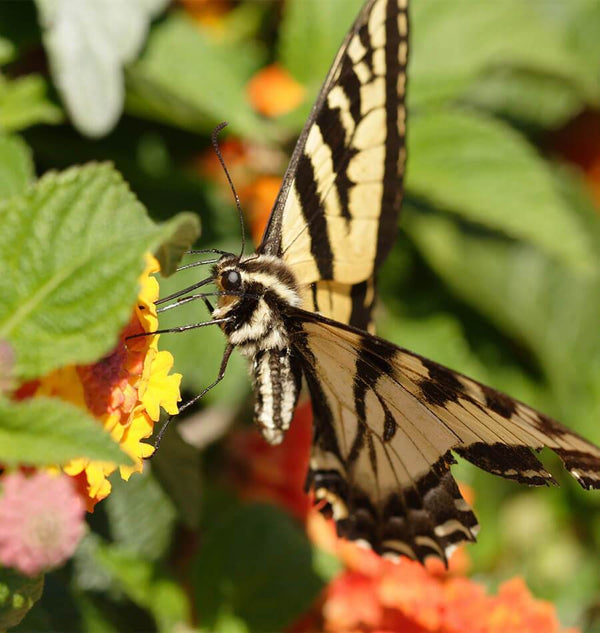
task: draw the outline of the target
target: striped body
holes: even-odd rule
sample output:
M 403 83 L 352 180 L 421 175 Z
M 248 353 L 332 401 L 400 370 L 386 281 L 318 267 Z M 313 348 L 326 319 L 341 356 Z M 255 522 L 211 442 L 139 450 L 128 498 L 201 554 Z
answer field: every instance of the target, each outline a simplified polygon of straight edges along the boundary
M 214 318 L 232 317 L 230 322 L 224 324 L 223 329 L 229 340 L 250 362 L 256 396 L 254 418 L 265 438 L 270 444 L 280 444 L 291 422 L 300 387 L 300 375 L 297 363 L 292 356 L 286 314 L 300 303 L 297 283 L 292 272 L 281 260 L 268 255 L 246 257 L 240 261 L 233 257 L 222 258 L 212 273 L 221 292 L 226 288 L 218 282 L 233 271 L 240 275 L 242 297 L 221 296 L 213 313 Z

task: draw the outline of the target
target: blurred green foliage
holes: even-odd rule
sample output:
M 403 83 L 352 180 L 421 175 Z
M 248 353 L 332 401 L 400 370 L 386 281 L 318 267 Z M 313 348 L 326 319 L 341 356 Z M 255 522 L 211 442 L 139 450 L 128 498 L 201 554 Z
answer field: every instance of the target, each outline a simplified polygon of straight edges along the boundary
M 495 0 L 412 0 L 407 174 L 401 236 L 381 274 L 379 322 L 383 336 L 529 402 L 600 443 L 600 212 L 592 202 L 582 169 L 559 158 L 554 135 L 585 109 L 600 109 L 600 0 Z M 155 219 L 163 221 L 182 209 L 193 209 L 202 220 L 201 246 L 238 248 L 239 229 L 231 201 L 219 195 L 211 178 L 194 167 L 209 145 L 208 133 L 222 119 L 230 121 L 229 134 L 253 143 L 290 152 L 337 47 L 361 3 L 344 0 L 234 3 L 214 26 L 198 24 L 177 4 L 159 13 L 160 1 L 142 10 L 143 0 L 132 0 L 131 33 L 150 32 L 140 54 L 115 50 L 116 42 L 84 14 L 91 3 L 80 3 L 85 24 L 99 40 L 97 49 L 64 58 L 60 76 L 56 70 L 57 49 L 32 2 L 0 3 L 0 123 L 6 134 L 0 138 L 0 192 L 15 195 L 37 174 L 89 161 L 111 160 Z M 51 630 L 114 631 L 186 630 L 195 608 L 206 631 L 254 631 L 281 628 L 299 616 L 335 571 L 335 565 L 314 565 L 318 557 L 297 525 L 279 509 L 242 505 L 221 487 L 223 465 L 221 436 L 233 421 L 249 420 L 249 387 L 243 362 L 234 357 L 226 380 L 203 400 L 204 415 L 222 420 L 220 429 L 196 442 L 208 449 L 199 454 L 171 430 L 149 473 L 120 485 L 90 519 L 92 530 L 69 568 L 48 576 L 43 597 L 17 630 L 31 633 Z M 492 586 L 513 575 L 522 574 L 536 594 L 556 602 L 564 624 L 577 624 L 587 631 L 600 631 L 600 495 L 583 493 L 559 468 L 554 470 L 562 488 L 530 491 L 460 464 L 457 475 L 475 489 L 475 505 L 483 528 L 477 545 L 468 549 L 476 577 Z M 296 111 L 269 121 L 256 114 L 246 98 L 246 84 L 259 68 L 275 60 L 306 86 L 306 98 Z M 160 339 L 173 352 L 188 395 L 197 392 L 215 377 L 224 343 L 221 332 L 204 330 Z M 77 98 L 81 85 L 63 77 L 82 79 L 95 100 L 94 111 L 112 111 L 104 128 L 85 123 L 86 101 Z M 163 326 L 204 320 L 204 307 L 190 304 L 168 314 Z M 167 279 L 161 286 L 165 295 L 197 280 L 197 268 Z M 93 141 L 81 134 L 98 135 L 116 121 L 122 102 L 125 110 L 112 132 Z M 37 1 L 42 16 L 62 4 L 56 0 Z M 117 246 L 125 250 L 133 236 L 121 235 Z M 115 288 L 104 287 L 107 305 Z M 262 563 L 262 573 L 254 577 L 250 571 Z M 126 24 L 119 10 L 110 17 Z M 117 62 L 105 64 L 108 50 Z

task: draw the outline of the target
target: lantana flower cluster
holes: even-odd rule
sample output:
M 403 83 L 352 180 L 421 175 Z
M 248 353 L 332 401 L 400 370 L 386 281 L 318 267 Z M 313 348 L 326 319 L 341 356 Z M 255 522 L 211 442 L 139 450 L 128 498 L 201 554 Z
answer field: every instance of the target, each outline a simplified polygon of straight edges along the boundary
M 46 376 L 21 386 L 13 395 L 17 400 L 45 395 L 60 398 L 88 411 L 134 461 L 132 466 L 120 466 L 120 476 L 126 480 L 135 472 L 141 472 L 143 460 L 152 454 L 154 446 L 143 441 L 151 436 L 162 409 L 171 414 L 177 414 L 181 374 L 170 374 L 173 363 L 171 353 L 158 349 L 158 335 L 129 338 L 134 335 L 154 332 L 158 325 L 155 302 L 158 298 L 159 286 L 153 274 L 160 270 L 156 258 L 148 255 L 145 269 L 140 279 L 140 291 L 132 316 L 121 332 L 118 342 L 112 352 L 96 363 L 59 368 Z M 111 487 L 108 477 L 118 468 L 116 464 L 79 458 L 64 464 L 56 464 L 42 473 L 24 469 L 5 473 L 0 480 L 0 564 L 13 567 L 29 575 L 36 574 L 62 562 L 71 555 L 84 532 L 83 521 L 84 510 L 92 511 L 95 505 L 110 493 Z

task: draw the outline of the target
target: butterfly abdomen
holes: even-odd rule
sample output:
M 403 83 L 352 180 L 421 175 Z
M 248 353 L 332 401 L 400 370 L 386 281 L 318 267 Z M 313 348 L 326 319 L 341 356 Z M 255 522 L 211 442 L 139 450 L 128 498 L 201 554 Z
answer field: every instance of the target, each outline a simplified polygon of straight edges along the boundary
M 252 373 L 255 385 L 255 395 L 254 420 L 259 427 L 265 439 L 271 444 L 279 444 L 283 440 L 285 433 L 290 426 L 301 385 L 301 374 L 298 363 L 294 359 L 289 348 L 261 350 L 254 357 L 252 368 Z

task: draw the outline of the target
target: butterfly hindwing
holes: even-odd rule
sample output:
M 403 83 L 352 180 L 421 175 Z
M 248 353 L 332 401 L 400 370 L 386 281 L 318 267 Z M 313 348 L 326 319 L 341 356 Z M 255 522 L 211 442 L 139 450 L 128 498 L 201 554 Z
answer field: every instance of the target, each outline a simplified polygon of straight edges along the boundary
M 406 116 L 404 103 L 408 46 L 408 18 L 405 0 L 369 0 L 348 34 L 334 62 L 293 154 L 259 251 L 282 258 L 303 284 L 303 307 L 359 327 L 369 326 L 374 294 L 373 275 L 394 242 L 401 199 L 405 156 L 404 140 Z
M 311 393 L 315 422 L 315 436 L 308 480 L 337 523 L 340 535 L 368 542 L 380 554 L 402 554 L 420 560 L 432 555 L 445 560 L 448 552 L 461 541 L 475 540 L 477 521 L 451 475 L 452 451 L 491 473 L 532 485 L 557 483 L 531 451 L 550 447 L 584 488 L 600 488 L 600 450 L 565 427 L 525 405 L 460 374 L 378 338 L 314 314 L 298 311 L 294 343 Z

